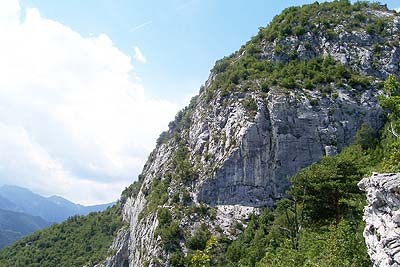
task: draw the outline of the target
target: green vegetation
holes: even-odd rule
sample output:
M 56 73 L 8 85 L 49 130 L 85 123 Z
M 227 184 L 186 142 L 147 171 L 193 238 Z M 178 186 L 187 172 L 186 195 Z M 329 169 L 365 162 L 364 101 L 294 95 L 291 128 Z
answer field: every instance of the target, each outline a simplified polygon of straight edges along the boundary
M 139 220 L 140 220 L 148 215 L 157 211 L 163 205 L 168 201 L 168 188 L 171 182 L 171 180 L 170 176 L 168 176 L 163 179 L 153 179 L 151 187 L 148 192 L 145 192 L 146 198 L 148 202 L 147 203 L 147 204 L 143 210 L 139 215 Z
M 333 83 L 338 87 L 348 86 L 359 90 L 363 90 L 369 87 L 372 79 L 358 74 L 341 64 L 334 61 L 330 56 L 324 57 L 317 57 L 306 61 L 294 59 L 286 63 L 283 62 L 273 63 L 267 60 L 258 60 L 254 55 L 244 55 L 239 60 L 225 59 L 231 62 L 224 72 L 218 73 L 212 86 L 208 88 L 205 96 L 208 101 L 212 98 L 214 93 L 217 89 L 221 89 L 221 96 L 227 96 L 234 92 L 240 91 L 244 92 L 250 90 L 265 92 L 268 87 L 277 86 L 288 89 L 301 88 L 312 90 L 317 90 L 323 93 L 332 93 L 332 88 L 330 84 Z M 246 82 L 250 83 L 255 80 L 259 80 L 263 81 L 262 86 L 246 86 Z M 216 65 L 225 63 L 221 62 Z
M 121 202 L 124 203 L 130 197 L 135 198 L 138 194 L 140 190 L 143 181 L 143 177 L 140 175 L 139 174 L 138 181 L 134 181 L 132 184 L 125 188 L 123 192 L 121 194 Z
M 318 35 L 326 35 L 332 39 L 336 37 L 332 27 L 335 25 L 341 25 L 346 20 L 346 30 L 350 32 L 361 27 L 368 27 L 368 33 L 373 34 L 382 34 L 387 21 L 383 19 L 374 17 L 365 13 L 365 8 L 388 11 L 386 7 L 376 3 L 372 3 L 361 1 L 352 4 L 347 0 L 336 0 L 336 1 L 325 3 L 320 3 L 316 2 L 312 4 L 299 7 L 291 7 L 284 10 L 280 15 L 276 16 L 270 24 L 266 27 L 261 29 L 258 35 L 253 38 L 254 43 L 264 39 L 270 41 L 278 40 L 292 35 L 296 36 L 300 36 L 307 32 L 311 32 Z
M 158 146 L 165 143 L 173 137 L 175 141 L 179 142 L 180 140 L 180 132 L 181 134 L 184 129 L 190 128 L 189 127 L 191 123 L 191 118 L 195 109 L 198 100 L 198 96 L 194 96 L 191 100 L 189 105 L 182 110 L 178 112 L 176 116 L 175 117 L 174 121 L 170 122 L 168 126 L 169 130 L 167 131 L 162 132 L 157 140 L 157 144 Z
M 242 100 L 242 103 L 245 108 L 250 112 L 256 112 L 257 110 L 257 104 L 255 100 L 250 96 L 248 96 Z
M 360 219 L 364 196 L 360 192 L 357 185 L 360 179 L 365 175 L 371 161 L 369 156 L 365 155 L 365 151 L 358 145 L 345 149 L 336 157 L 323 157 L 320 162 L 300 171 L 292 179 L 292 186 L 288 194 L 298 201 L 306 203 L 307 207 L 304 211 L 304 214 L 311 223 L 329 223 L 333 217 L 337 225 L 342 218 L 352 217 Z
M 193 267 L 209 267 L 213 266 L 212 263 L 210 254 L 212 249 L 214 249 L 215 245 L 217 241 L 215 238 L 211 238 L 206 242 L 204 250 L 196 250 L 193 256 L 191 257 L 189 265 Z
M 180 144 L 178 147 L 177 151 L 176 151 L 173 159 L 174 171 L 172 174 L 173 177 L 176 181 L 185 183 L 185 184 L 189 182 L 197 179 L 197 174 L 195 170 L 190 161 L 189 154 L 189 150 L 186 145 L 187 144 Z
M 193 235 L 188 238 L 186 244 L 189 249 L 194 250 L 204 250 L 206 247 L 207 241 L 211 238 L 211 234 L 206 225 L 202 224 L 200 228 L 193 233 Z
M 385 127 L 383 131 L 383 140 L 381 143 L 381 148 L 378 152 L 383 158 L 382 162 L 380 166 L 379 171 L 384 172 L 396 172 L 400 171 L 400 138 L 399 134 L 400 130 L 400 83 L 394 75 L 390 75 L 384 84 L 384 90 L 387 95 L 380 97 L 380 105 L 386 110 L 388 118 L 388 122 Z
M 179 223 L 175 221 L 172 221 L 167 224 L 159 227 L 156 232 L 156 235 L 158 235 L 161 237 L 163 249 L 167 252 L 180 252 L 180 246 L 179 242 L 183 237 L 183 232 L 179 225 Z
M 91 213 L 86 216 L 74 216 L 60 224 L 56 224 L 47 229 L 42 230 L 20 240 L 11 246 L 7 247 L 0 251 L 0 267 L 18 266 L 43 267 L 66 266 L 64 267 L 77 266 L 92 265 L 105 259 L 109 253 L 109 248 L 117 232 L 123 225 L 121 216 L 117 212 L 117 204 L 103 212 Z

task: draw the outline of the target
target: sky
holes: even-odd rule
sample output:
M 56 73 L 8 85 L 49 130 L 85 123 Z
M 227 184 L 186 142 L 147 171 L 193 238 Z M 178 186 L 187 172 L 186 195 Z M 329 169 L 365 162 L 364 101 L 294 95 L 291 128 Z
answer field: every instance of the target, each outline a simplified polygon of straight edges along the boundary
M 236 0 L 151 0 L 147 1 L 127 0 L 71 0 L 65 1 L 43 0 L 0 0 L 0 113 L 0 184 L 11 184 L 25 187 L 45 196 L 59 195 L 81 204 L 98 204 L 117 200 L 124 188 L 136 180 L 159 135 L 173 118 L 178 110 L 185 106 L 206 80 L 215 61 L 232 53 L 257 33 L 259 27 L 265 26 L 286 7 L 314 2 L 302 0 L 271 1 L 261 0 L 246 1 Z M 394 9 L 400 8 L 400 0 L 381 1 Z

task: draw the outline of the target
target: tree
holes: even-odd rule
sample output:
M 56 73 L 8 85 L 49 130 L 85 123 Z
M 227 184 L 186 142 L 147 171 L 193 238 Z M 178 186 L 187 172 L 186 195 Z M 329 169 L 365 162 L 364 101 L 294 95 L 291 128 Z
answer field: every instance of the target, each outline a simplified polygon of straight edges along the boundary
M 323 222 L 332 219 L 338 224 L 343 217 L 354 212 L 353 206 L 358 201 L 353 201 L 360 197 L 360 192 L 356 184 L 362 176 L 361 166 L 364 164 L 362 155 L 364 153 L 359 146 L 352 146 L 340 154 L 342 155 L 335 157 L 323 157 L 320 162 L 312 165 L 298 172 L 291 180 L 292 186 L 288 193 L 298 201 L 304 201 L 304 213 L 307 218 L 315 222 Z
M 211 253 L 212 249 L 216 246 L 217 240 L 215 237 L 211 237 L 207 242 L 206 246 L 204 250 L 196 250 L 195 254 L 192 257 L 190 262 L 192 267 L 208 267 L 212 266 L 211 264 L 212 256 L 211 258 Z
M 298 203 L 297 199 L 291 200 L 287 199 L 283 199 L 277 203 L 277 210 L 284 214 L 285 221 L 285 225 L 280 225 L 279 228 L 287 233 L 291 242 L 292 249 L 299 250 L 299 243 L 301 235 L 301 231 L 303 226 L 304 216 L 304 195 L 302 203 Z M 304 190 L 305 193 L 305 187 Z
M 399 139 L 399 135 L 397 129 L 399 128 L 400 114 L 400 83 L 395 76 L 392 74 L 388 76 L 388 77 L 384 83 L 384 90 L 388 96 L 381 96 L 379 99 L 380 104 L 384 110 L 388 113 L 388 118 L 390 123 L 390 127 L 388 128 L 389 132 Z
M 361 146 L 362 149 L 366 150 L 375 148 L 377 144 L 377 134 L 375 130 L 371 128 L 368 124 L 364 123 L 361 127 L 356 134 L 355 139 L 355 143 Z
M 393 96 L 397 96 L 399 95 L 400 83 L 397 79 L 395 75 L 391 74 L 390 74 L 384 83 L 384 90 L 389 96 L 389 97 Z

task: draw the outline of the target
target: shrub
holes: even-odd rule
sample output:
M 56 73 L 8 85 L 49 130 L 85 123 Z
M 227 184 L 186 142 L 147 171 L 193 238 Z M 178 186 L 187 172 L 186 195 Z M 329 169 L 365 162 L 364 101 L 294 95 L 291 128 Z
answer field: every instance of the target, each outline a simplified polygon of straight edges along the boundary
M 181 228 L 180 227 L 178 222 L 173 221 L 170 224 L 157 229 L 156 234 L 160 235 L 160 236 L 162 240 L 162 244 L 165 251 L 169 252 L 173 252 L 180 249 L 179 241 L 183 238 L 183 232 Z
M 242 103 L 245 108 L 249 111 L 257 111 L 257 106 L 256 101 L 250 96 L 248 96 L 242 100 Z
M 204 250 L 208 239 L 211 237 L 211 233 L 210 232 L 207 228 L 207 226 L 203 224 L 200 228 L 195 231 L 193 235 L 188 238 L 186 242 L 187 247 L 192 250 Z
M 172 216 L 170 212 L 167 208 L 162 208 L 158 210 L 158 221 L 160 226 L 162 226 L 170 224 L 172 220 Z

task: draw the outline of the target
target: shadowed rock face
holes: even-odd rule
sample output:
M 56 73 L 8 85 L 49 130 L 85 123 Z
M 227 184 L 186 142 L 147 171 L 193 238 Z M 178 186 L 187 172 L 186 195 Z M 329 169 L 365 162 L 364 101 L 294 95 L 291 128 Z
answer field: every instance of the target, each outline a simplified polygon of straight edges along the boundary
M 295 92 L 288 96 L 272 91 L 267 99 L 259 101 L 257 114 L 254 121 L 245 128 L 240 130 L 244 132 L 237 148 L 224 160 L 220 168 L 200 186 L 198 197 L 199 200 L 212 205 L 231 204 L 238 204 L 250 206 L 272 206 L 276 199 L 281 198 L 289 186 L 288 177 L 292 176 L 299 170 L 317 161 L 324 155 L 333 155 L 345 146 L 350 144 L 361 125 L 365 122 L 375 129 L 379 129 L 382 125 L 382 114 L 372 91 L 367 91 L 358 96 L 351 95 L 348 91 L 338 89 L 339 97 L 335 99 L 317 97 L 318 105 L 312 106 L 306 97 L 299 97 L 300 92 Z M 230 112 L 239 112 L 232 108 Z M 227 130 L 222 128 L 222 133 Z
M 366 223 L 364 234 L 369 255 L 374 263 L 374 267 L 396 267 L 400 266 L 400 174 L 373 174 L 371 177 L 365 178 L 358 184 L 361 189 L 366 191 L 368 204 L 364 210 L 364 219 Z

